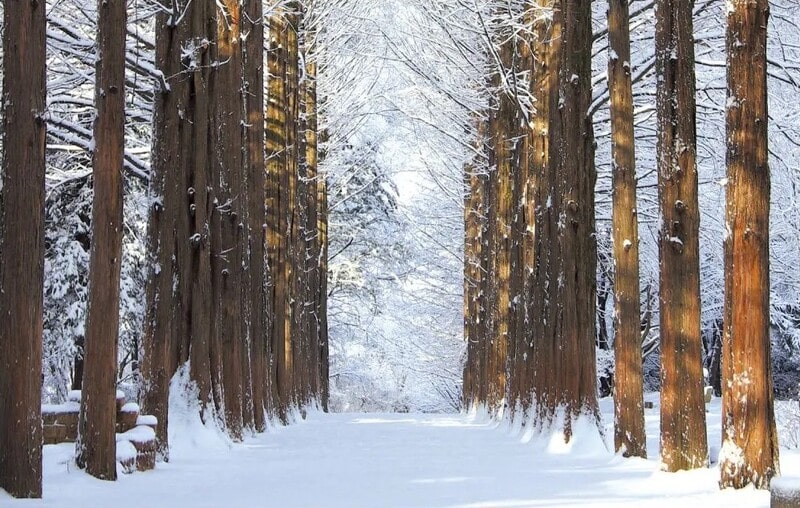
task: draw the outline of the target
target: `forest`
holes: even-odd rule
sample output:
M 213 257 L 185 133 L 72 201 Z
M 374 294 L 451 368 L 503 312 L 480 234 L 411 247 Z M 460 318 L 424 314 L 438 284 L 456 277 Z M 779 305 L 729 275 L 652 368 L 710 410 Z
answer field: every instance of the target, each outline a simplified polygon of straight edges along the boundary
M 0 164 L 0 499 L 41 498 L 41 506 L 122 506 L 170 502 L 176 506 L 483 506 L 800 505 L 800 57 L 800 5 L 788 0 L 75 0 L 6 0 L 2 10 Z M 205 492 L 205 483 L 224 466 L 215 492 Z M 588 486 L 576 494 L 569 486 L 583 473 Z

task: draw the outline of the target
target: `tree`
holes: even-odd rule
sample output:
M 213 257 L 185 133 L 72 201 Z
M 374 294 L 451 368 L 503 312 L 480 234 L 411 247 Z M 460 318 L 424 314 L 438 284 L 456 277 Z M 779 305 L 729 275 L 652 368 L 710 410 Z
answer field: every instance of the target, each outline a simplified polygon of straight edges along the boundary
M 44 118 L 46 103 L 46 70 L 45 3 L 37 1 L 18 1 L 3 8 L 3 144 L 0 245 L 0 329 L 0 465 L 0 486 L 13 496 L 39 498 L 42 494 L 42 444 L 41 389 L 44 244 L 45 154 L 46 127 Z
M 209 215 L 209 181 L 206 168 L 208 116 L 207 66 L 210 62 L 208 51 L 194 44 L 195 36 L 192 30 L 202 30 L 206 11 L 205 2 L 192 2 L 191 6 L 173 5 L 174 11 L 158 10 L 155 23 L 155 65 L 160 72 L 171 79 L 160 84 L 154 96 L 153 141 L 149 192 L 150 203 L 147 244 L 149 271 L 146 286 L 146 301 L 144 327 L 142 336 L 141 399 L 143 410 L 157 418 L 158 454 L 163 459 L 168 461 L 169 451 L 167 428 L 169 384 L 172 376 L 171 353 L 177 340 L 177 326 L 180 315 L 175 284 L 178 256 L 175 239 L 181 207 L 181 190 L 185 165 L 192 165 L 189 181 L 194 192 L 187 192 L 187 198 L 193 206 L 191 227 L 199 229 L 192 238 L 192 256 L 197 276 L 192 282 L 192 319 L 189 330 L 200 334 L 193 342 L 192 378 L 197 384 L 202 409 L 211 408 L 212 385 L 210 359 L 210 276 L 208 219 Z M 176 24 L 178 12 L 186 8 L 186 17 Z M 205 33 L 200 31 L 196 40 L 203 40 Z M 184 68 L 191 79 L 183 77 Z M 187 99 L 194 91 L 194 100 Z
M 264 35 L 263 6 L 261 0 L 246 0 L 243 4 L 243 11 L 249 33 L 243 44 L 244 99 L 244 110 L 246 114 L 245 147 L 246 186 L 249 199 L 248 210 L 247 267 L 245 275 L 250 294 L 246 314 L 246 335 L 249 342 L 252 365 L 251 382 L 254 427 L 259 433 L 266 430 L 266 416 L 271 379 L 268 375 L 269 354 L 268 313 L 270 302 L 266 290 L 266 273 L 268 269 L 265 257 L 265 199 L 266 195 L 264 80 Z
M 740 488 L 752 483 L 757 488 L 768 488 L 771 478 L 779 473 L 779 451 L 774 415 L 770 333 L 770 264 L 769 257 L 770 183 L 767 92 L 767 31 L 769 12 L 769 1 L 736 0 L 728 3 L 727 16 L 728 91 L 727 126 L 727 163 L 728 169 L 725 250 L 725 299 L 722 364 L 723 408 L 722 412 L 723 444 L 720 454 L 721 487 Z
M 287 85 L 286 81 L 287 67 L 287 34 L 289 28 L 285 18 L 285 8 L 276 3 L 269 17 L 268 86 L 268 99 L 266 115 L 267 132 L 266 136 L 267 192 L 266 202 L 267 214 L 267 253 L 271 279 L 269 284 L 273 305 L 273 320 L 271 342 L 274 359 L 274 391 L 278 414 L 285 418 L 285 411 L 288 404 L 288 387 L 291 383 L 290 361 L 291 345 L 287 338 L 287 321 L 288 281 L 286 269 L 286 231 L 288 226 L 283 195 L 288 187 L 287 154 Z
M 489 112 L 487 139 L 493 156 L 493 163 L 490 169 L 487 196 L 488 227 L 491 231 L 489 249 L 490 256 L 488 293 L 489 303 L 487 374 L 487 394 L 486 403 L 490 411 L 501 415 L 510 402 L 507 398 L 509 346 L 515 339 L 512 327 L 512 301 L 511 292 L 512 252 L 515 240 L 512 229 L 513 213 L 513 181 L 517 170 L 514 155 L 517 135 L 518 113 L 512 92 L 507 85 L 507 73 L 513 73 L 515 69 L 514 61 L 517 50 L 517 38 L 508 36 L 512 27 L 501 27 L 496 35 L 499 40 L 496 58 L 498 66 L 491 83 L 495 93 Z M 504 7 L 498 6 L 496 16 L 503 20 Z
M 464 255 L 464 334 L 467 352 L 464 371 L 462 400 L 465 408 L 470 409 L 478 406 L 485 401 L 485 375 L 481 363 L 483 346 L 487 335 L 485 314 L 482 310 L 485 298 L 484 265 L 481 259 L 487 255 L 482 250 L 486 220 L 484 196 L 487 174 L 480 169 L 480 157 L 483 153 L 483 136 L 479 134 L 485 131 L 485 122 L 476 119 L 478 135 L 475 142 L 476 153 L 471 164 L 465 165 L 465 187 L 464 212 L 465 232 Z
M 223 0 L 215 4 L 215 43 L 210 46 L 211 60 L 217 64 L 209 79 L 210 103 L 210 186 L 215 199 L 210 226 L 212 287 L 212 341 L 219 349 L 222 394 L 217 407 L 223 414 L 228 432 L 236 441 L 243 438 L 245 397 L 244 390 L 245 369 L 249 369 L 249 364 L 245 364 L 244 338 L 242 334 L 243 308 L 243 295 L 241 290 L 244 273 L 242 263 L 244 252 L 243 226 L 247 201 L 243 184 L 243 116 L 240 92 L 242 86 L 241 7 L 238 0 Z
M 643 390 L 640 322 L 639 244 L 636 190 L 634 118 L 631 75 L 629 12 L 627 0 L 610 0 L 608 11 L 609 49 L 609 83 L 611 102 L 613 197 L 613 249 L 615 272 L 615 334 L 614 338 L 615 358 L 615 450 L 628 456 L 646 457 L 646 443 L 643 401 Z
M 595 299 L 596 257 L 594 188 L 596 177 L 594 162 L 594 136 L 589 106 L 591 99 L 591 1 L 562 0 L 553 3 L 549 66 L 551 74 L 541 85 L 549 107 L 547 156 L 535 165 L 546 164 L 539 176 L 535 243 L 536 269 L 529 315 L 533 323 L 533 397 L 538 413 L 534 420 L 540 428 L 561 428 L 567 440 L 572 438 L 574 420 L 584 416 L 598 423 L 599 411 L 597 403 L 595 365 Z
M 94 189 L 88 311 L 86 329 L 80 424 L 76 458 L 80 467 L 85 467 L 88 473 L 101 479 L 116 480 L 116 390 L 120 287 L 123 226 L 123 185 L 125 102 L 125 69 L 126 3 L 122 0 L 102 1 L 98 3 L 98 22 L 95 102 L 97 111 L 94 129 L 95 148 L 92 154 Z
M 693 2 L 680 0 L 657 0 L 656 51 L 657 98 L 659 203 L 662 217 L 662 228 L 659 239 L 660 266 L 661 398 L 661 450 L 663 467 L 669 471 L 705 467 L 708 462 L 708 455 L 703 392 L 702 351 L 700 322 L 698 177 L 696 161 L 695 88 L 693 23 Z

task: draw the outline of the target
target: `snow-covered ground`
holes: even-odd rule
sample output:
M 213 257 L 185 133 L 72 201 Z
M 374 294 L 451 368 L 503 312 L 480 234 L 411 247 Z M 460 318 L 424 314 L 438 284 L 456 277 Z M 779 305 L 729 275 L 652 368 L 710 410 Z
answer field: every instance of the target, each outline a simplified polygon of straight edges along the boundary
M 242 444 L 231 445 L 212 430 L 201 428 L 190 417 L 176 418 L 172 460 L 151 472 L 122 475 L 117 483 L 98 481 L 77 470 L 71 460 L 73 445 L 45 446 L 44 500 L 16 502 L 0 492 L 0 507 L 130 508 L 155 507 L 220 508 L 270 507 L 381 508 L 499 508 L 588 506 L 741 507 L 769 506 L 769 494 L 752 490 L 719 492 L 717 468 L 674 474 L 660 473 L 657 460 L 625 459 L 604 451 L 583 447 L 568 454 L 549 453 L 525 439 L 518 430 L 460 415 L 332 414 L 313 413 L 305 421 L 251 438 Z M 719 400 L 714 400 L 709 411 L 709 438 L 714 459 L 720 438 Z M 781 450 L 783 474 L 800 476 L 800 451 Z M 647 411 L 650 455 L 656 458 L 658 442 L 658 407 Z M 611 400 L 601 402 L 610 437 Z

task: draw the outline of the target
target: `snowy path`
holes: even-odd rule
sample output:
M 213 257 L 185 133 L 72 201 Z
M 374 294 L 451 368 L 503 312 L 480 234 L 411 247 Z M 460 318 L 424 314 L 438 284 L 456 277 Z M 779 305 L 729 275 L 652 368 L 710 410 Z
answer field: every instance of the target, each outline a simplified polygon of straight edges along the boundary
M 123 476 L 116 484 L 94 480 L 68 464 L 72 445 L 47 446 L 45 450 L 45 488 L 43 501 L 14 501 L 0 493 L 0 506 L 139 508 L 168 507 L 214 508 L 261 507 L 290 508 L 322 507 L 333 508 L 451 508 L 575 506 L 768 506 L 768 494 L 761 492 L 718 492 L 716 469 L 670 475 L 659 472 L 656 461 L 624 460 L 607 453 L 559 455 L 544 453 L 531 443 L 525 444 L 509 429 L 474 421 L 461 415 L 313 415 L 305 422 L 279 429 L 232 447 L 218 443 L 209 449 L 208 436 L 191 435 L 202 444 L 179 443 L 170 463 L 160 465 L 156 471 Z M 650 425 L 656 415 L 648 415 Z

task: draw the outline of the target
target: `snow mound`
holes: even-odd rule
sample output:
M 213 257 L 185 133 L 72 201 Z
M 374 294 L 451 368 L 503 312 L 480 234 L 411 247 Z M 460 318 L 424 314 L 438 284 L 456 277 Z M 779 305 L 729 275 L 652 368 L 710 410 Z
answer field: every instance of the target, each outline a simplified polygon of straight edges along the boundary
M 80 411 L 80 405 L 78 402 L 71 401 L 61 404 L 43 404 L 41 407 L 42 414 L 76 413 Z
M 581 414 L 572 421 L 569 437 L 565 426 L 566 416 L 563 408 L 557 411 L 551 425 L 543 426 L 532 423 L 526 424 L 521 434 L 521 442 L 530 443 L 538 452 L 553 455 L 564 455 L 586 457 L 607 456 L 611 454 L 602 431 L 602 423 L 593 416 Z
M 791 499 L 800 502 L 800 477 L 785 476 L 781 476 L 772 479 L 770 485 L 770 491 L 781 496 L 783 499 Z
M 168 434 L 171 454 L 192 454 L 198 450 L 218 450 L 231 448 L 232 442 L 221 428 L 221 424 L 212 408 L 207 409 L 207 421 L 204 422 L 201 416 L 200 398 L 197 386 L 190 378 L 190 365 L 188 361 L 174 375 L 170 384 Z
M 157 425 L 158 421 L 157 417 L 150 415 L 139 415 L 137 418 L 136 425 L 138 426 L 142 425 L 153 426 L 153 427 Z
M 125 404 L 124 404 L 120 410 L 121 412 L 126 413 L 137 413 L 140 411 L 140 407 L 137 403 L 133 402 L 129 402 Z
M 120 439 L 118 435 L 116 450 L 116 456 L 117 462 L 123 462 L 132 460 L 136 460 L 137 456 L 137 451 L 134 445 L 129 441 L 124 439 Z
M 157 438 L 155 432 L 151 427 L 142 425 L 134 428 L 121 434 L 119 434 L 117 438 L 118 442 L 121 440 L 129 441 L 133 443 L 148 443 L 153 441 Z

